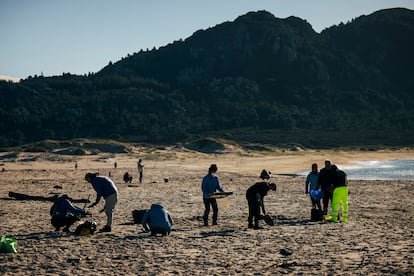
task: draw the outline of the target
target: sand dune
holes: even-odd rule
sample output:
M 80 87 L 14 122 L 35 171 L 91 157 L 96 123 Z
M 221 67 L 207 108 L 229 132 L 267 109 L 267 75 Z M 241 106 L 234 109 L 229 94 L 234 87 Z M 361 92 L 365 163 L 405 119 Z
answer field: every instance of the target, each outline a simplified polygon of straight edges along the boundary
M 412 151 L 356 152 L 311 151 L 303 153 L 287 153 L 279 156 L 239 155 L 232 154 L 218 155 L 173 153 L 167 158 L 156 160 L 144 159 L 145 171 L 144 184 L 129 188 L 122 180 L 122 174 L 129 170 L 134 176 L 133 184 L 137 185 L 136 161 L 139 155 L 125 154 L 75 157 L 67 156 L 52 158 L 43 154 L 29 154 L 19 155 L 19 160 L 12 162 L 3 159 L 0 175 L 0 235 L 11 235 L 18 240 L 17 254 L 0 254 L 0 272 L 4 275 L 132 275 L 213 275 L 256 274 L 260 275 L 281 274 L 330 275 L 347 274 L 408 275 L 414 273 L 414 240 L 413 181 L 350 181 L 350 215 L 348 223 L 310 222 L 310 200 L 304 193 L 304 179 L 300 177 L 279 176 L 275 174 L 288 174 L 306 170 L 313 161 L 322 165 L 324 158 L 330 158 L 339 165 L 355 160 L 369 160 L 411 157 Z M 97 170 L 102 174 L 111 175 L 120 190 L 119 202 L 115 211 L 113 231 L 89 236 L 78 236 L 55 231 L 49 222 L 50 202 L 14 200 L 8 197 L 8 191 L 45 196 L 66 193 L 75 198 L 86 198 L 95 195 L 90 185 L 83 180 L 84 173 Z M 245 199 L 245 191 L 250 185 L 259 180 L 258 175 L 264 167 L 275 175 L 270 179 L 278 185 L 277 191 L 268 195 L 265 200 L 268 213 L 275 219 L 275 227 L 265 226 L 263 230 L 247 229 L 247 203 Z M 203 209 L 200 187 L 201 179 L 205 174 L 210 163 L 216 163 L 219 168 L 218 175 L 225 190 L 235 192 L 226 202 L 220 201 L 219 226 L 202 227 L 201 217 Z M 141 226 L 132 224 L 132 209 L 148 209 L 153 202 L 160 202 L 169 210 L 175 221 L 174 230 L 169 237 L 151 237 L 142 231 Z M 102 204 L 93 209 L 91 219 L 98 223 L 98 229 L 105 223 L 105 215 L 98 212 Z M 164 184 L 163 177 L 169 177 L 169 182 Z M 54 185 L 60 185 L 63 189 L 55 189 Z M 79 169 L 73 168 L 76 161 Z M 112 165 L 117 161 L 117 169 Z M 285 251 L 293 253 L 286 256 Z

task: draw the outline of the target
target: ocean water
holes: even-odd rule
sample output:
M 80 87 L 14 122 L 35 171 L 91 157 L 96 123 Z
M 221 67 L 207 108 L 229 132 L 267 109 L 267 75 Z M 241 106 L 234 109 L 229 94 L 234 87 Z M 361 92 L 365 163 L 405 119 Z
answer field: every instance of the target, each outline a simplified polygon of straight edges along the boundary
M 348 166 L 342 166 L 338 163 L 337 165 L 340 169 L 347 173 L 349 180 L 414 180 L 414 159 L 395 159 L 391 160 L 374 160 L 358 161 L 354 161 L 352 165 Z M 306 176 L 308 172 L 304 174 Z

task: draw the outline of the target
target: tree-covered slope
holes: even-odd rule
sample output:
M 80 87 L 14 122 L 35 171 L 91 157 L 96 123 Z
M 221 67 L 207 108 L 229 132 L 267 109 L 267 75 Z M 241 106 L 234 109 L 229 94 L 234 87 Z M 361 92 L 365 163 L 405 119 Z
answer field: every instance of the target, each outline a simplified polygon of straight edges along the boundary
M 241 139 L 279 143 L 289 141 L 311 146 L 355 144 L 410 144 L 403 136 L 414 132 L 414 85 L 413 81 L 414 47 L 414 12 L 406 9 L 390 9 L 359 17 L 347 23 L 330 27 L 318 35 L 305 20 L 294 17 L 280 19 L 265 11 L 247 13 L 231 22 L 225 22 L 205 30 L 196 31 L 192 36 L 157 49 L 135 53 L 107 66 L 97 73 L 86 76 L 65 75 L 52 77 L 31 77 L 17 84 L 0 81 L 0 117 L 0 147 L 45 139 L 68 139 L 82 137 L 107 138 L 151 142 L 173 142 L 208 133 L 232 135 L 232 139 Z M 265 132 L 267 137 L 260 140 Z

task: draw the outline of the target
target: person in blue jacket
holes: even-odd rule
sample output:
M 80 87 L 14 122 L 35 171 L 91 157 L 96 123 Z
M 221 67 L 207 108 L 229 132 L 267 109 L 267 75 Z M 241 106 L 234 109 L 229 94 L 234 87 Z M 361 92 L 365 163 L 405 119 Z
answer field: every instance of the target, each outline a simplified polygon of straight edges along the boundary
M 217 169 L 218 169 L 216 164 L 211 164 L 208 171 L 208 174 L 203 178 L 201 187 L 203 195 L 203 200 L 205 208 L 204 214 L 203 216 L 204 226 L 208 226 L 208 218 L 210 210 L 210 205 L 213 210 L 212 225 L 217 225 L 218 213 L 218 209 L 217 200 L 209 196 L 217 191 L 224 193 L 223 189 L 220 185 L 219 179 L 216 175 Z
M 93 188 L 96 192 L 96 201 L 89 206 L 91 208 L 97 205 L 102 197 L 105 199 L 105 206 L 100 212 L 105 212 L 107 219 L 107 224 L 99 232 L 111 232 L 111 229 L 113 217 L 113 210 L 117 202 L 118 194 L 118 190 L 113 181 L 109 178 L 105 176 L 101 176 L 96 173 L 87 173 L 85 176 L 85 180 L 90 183 L 91 183 Z
M 64 226 L 63 231 L 66 232 L 70 232 L 70 226 L 74 224 L 79 218 L 85 215 L 85 211 L 81 208 L 72 205 L 71 200 L 67 194 L 57 198 L 50 211 L 50 215 L 52 216 L 51 220 L 51 224 L 54 226 L 56 231 L 60 231 L 60 228 Z
M 143 226 L 145 231 L 151 231 L 151 235 L 154 236 L 160 234 L 164 236 L 170 234 L 173 224 L 173 220 L 171 216 L 167 210 L 160 204 L 156 203 L 157 204 L 152 204 L 150 209 L 144 215 L 141 222 Z

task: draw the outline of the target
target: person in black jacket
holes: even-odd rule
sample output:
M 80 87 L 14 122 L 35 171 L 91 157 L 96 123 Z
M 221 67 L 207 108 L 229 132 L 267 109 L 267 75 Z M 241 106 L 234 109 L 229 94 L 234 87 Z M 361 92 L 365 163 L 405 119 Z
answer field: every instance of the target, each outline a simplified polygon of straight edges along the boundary
M 317 189 L 321 188 L 323 192 L 323 209 L 324 215 L 327 215 L 329 200 L 333 201 L 332 200 L 332 192 L 330 188 L 334 181 L 335 177 L 336 171 L 331 169 L 332 164 L 330 160 L 325 160 L 325 167 L 321 169 L 319 173 L 318 180 Z
M 332 165 L 332 169 L 335 173 L 335 178 L 332 185 L 330 189 L 333 191 L 333 195 L 331 205 L 331 210 L 332 216 L 331 221 L 334 222 L 340 220 L 345 223 L 347 222 L 348 218 L 348 185 L 347 176 L 345 172 L 339 169 L 338 169 L 336 165 Z M 342 205 L 342 210 L 340 214 L 339 210 L 339 206 Z
M 246 197 L 248 202 L 249 209 L 248 222 L 248 228 L 259 229 L 263 229 L 259 225 L 258 221 L 261 218 L 260 213 L 260 208 L 262 208 L 264 216 L 266 213 L 264 203 L 264 196 L 266 196 L 269 190 L 276 191 L 276 184 L 272 183 L 262 182 L 258 182 L 253 185 L 249 187 L 246 193 Z M 254 224 L 252 223 L 254 219 Z

